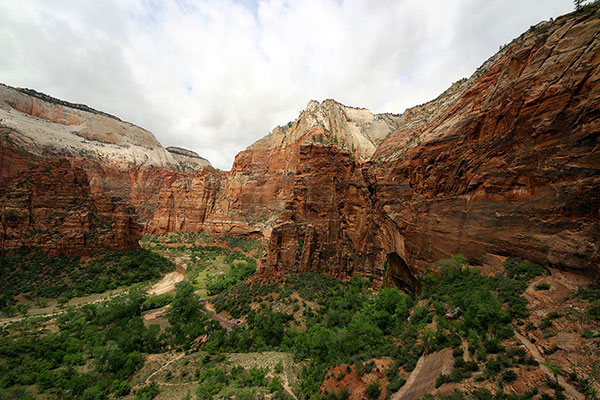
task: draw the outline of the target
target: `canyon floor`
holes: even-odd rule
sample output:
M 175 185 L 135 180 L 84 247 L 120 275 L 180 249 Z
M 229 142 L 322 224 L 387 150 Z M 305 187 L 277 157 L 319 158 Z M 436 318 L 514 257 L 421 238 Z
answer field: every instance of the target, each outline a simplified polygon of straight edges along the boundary
M 52 337 L 65 331 L 65 321 L 79 313 L 100 313 L 130 302 L 136 292 L 145 300 L 137 317 L 147 330 L 157 329 L 155 340 L 164 342 L 155 351 L 141 352 L 141 362 L 126 383 L 129 390 L 116 391 L 118 398 L 139 399 L 147 392 L 159 399 L 218 398 L 304 398 L 311 391 L 325 398 L 377 399 L 464 398 L 484 398 L 501 393 L 527 396 L 522 398 L 595 398 L 600 350 L 600 324 L 587 316 L 590 302 L 580 287 L 594 291 L 593 280 L 580 275 L 541 267 L 500 257 L 490 257 L 488 262 L 472 268 L 460 257 L 445 261 L 450 275 L 416 296 L 391 289 L 376 293 L 357 280 L 342 282 L 306 275 L 299 277 L 274 276 L 268 281 L 251 271 L 244 274 L 249 262 L 261 256 L 265 248 L 260 241 L 186 233 L 144 236 L 142 247 L 171 261 L 173 270 L 151 280 L 94 294 L 64 300 L 50 299 L 40 306 L 23 299 L 23 304 L 30 304 L 25 315 L 1 318 L 0 323 L 5 340 L 22 340 L 29 336 Z M 464 327 L 472 317 L 467 305 L 455 307 L 445 290 L 462 291 L 461 286 L 475 282 L 484 285 L 499 281 L 490 304 L 476 312 L 477 323 L 488 327 L 480 332 Z M 175 327 L 182 322 L 173 318 L 172 309 L 188 306 L 190 297 L 197 301 L 199 332 L 191 321 L 183 321 L 186 331 L 197 332 L 177 343 Z M 521 287 L 521 301 L 510 298 L 500 309 L 491 310 L 503 291 Z M 78 371 L 94 370 L 96 363 L 84 359 Z M 355 309 L 356 316 L 344 322 L 343 309 Z M 189 287 L 185 301 L 177 295 L 187 283 Z M 41 394 L 38 384 L 25 386 L 32 393 Z M 9 362 L 10 356 L 0 351 L 0 362 Z M 486 312 L 497 316 L 484 323 Z M 340 342 L 335 336 L 353 332 Z M 52 397 L 61 396 L 51 390 L 43 392 Z M 519 315 L 513 320 L 502 309 Z

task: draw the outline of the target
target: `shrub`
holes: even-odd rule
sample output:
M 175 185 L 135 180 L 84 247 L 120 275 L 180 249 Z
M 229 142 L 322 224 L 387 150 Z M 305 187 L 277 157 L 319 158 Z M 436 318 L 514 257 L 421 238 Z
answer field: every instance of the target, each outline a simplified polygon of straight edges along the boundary
M 368 398 L 371 399 L 377 399 L 379 396 L 381 391 L 379 382 L 377 381 L 376 381 L 368 385 L 366 393 Z
M 535 289 L 539 291 L 544 290 L 549 290 L 551 286 L 550 285 L 549 283 L 543 282 L 538 284 L 535 287 Z
M 136 400 L 149 400 L 153 399 L 159 394 L 159 390 L 158 385 L 156 382 L 151 382 L 150 384 L 143 387 L 135 391 L 135 396 Z
M 283 385 L 280 376 L 276 376 L 271 379 L 271 380 L 268 386 L 269 392 L 273 393 L 284 390 Z
M 502 373 L 502 380 L 505 382 L 512 382 L 517 379 L 517 374 L 512 370 L 507 370 Z

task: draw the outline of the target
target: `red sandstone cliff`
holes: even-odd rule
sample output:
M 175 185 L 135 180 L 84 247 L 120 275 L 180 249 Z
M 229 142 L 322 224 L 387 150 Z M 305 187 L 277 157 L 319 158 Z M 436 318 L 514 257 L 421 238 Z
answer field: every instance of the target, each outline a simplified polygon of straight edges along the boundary
M 550 23 L 541 24 L 523 38 L 512 43 L 499 58 L 454 101 L 442 110 L 439 117 L 407 129 L 400 129 L 386 139 L 373 158 L 387 167 L 379 170 L 374 199 L 402 236 L 405 248 L 401 257 L 411 265 L 418 266 L 460 251 L 472 259 L 480 259 L 487 253 L 518 256 L 540 263 L 598 274 L 600 261 L 599 235 L 600 180 L 598 155 L 600 80 L 600 18 L 591 16 L 567 16 Z M 416 143 L 398 148 L 396 142 L 415 136 Z
M 146 232 L 195 231 L 271 237 L 268 251 L 261 272 L 318 270 L 341 277 L 357 274 L 373 277 L 375 285 L 390 283 L 412 287 L 423 266 L 458 251 L 475 261 L 492 254 L 519 256 L 539 263 L 599 274 L 599 168 L 598 145 L 600 92 L 598 82 L 600 20 L 597 16 L 571 14 L 551 22 L 541 23 L 494 55 L 470 78 L 459 81 L 434 101 L 412 108 L 401 115 L 372 113 L 365 109 L 344 106 L 332 100 L 310 103 L 297 120 L 278 128 L 238 155 L 230 173 L 210 168 L 182 167 L 180 163 L 196 156 L 183 150 L 166 151 L 149 132 L 88 108 L 1 86 L 0 90 L 1 184 L 10 185 L 32 165 L 25 154 L 50 159 L 68 155 L 73 170 L 86 172 L 91 199 L 120 198 L 123 206 L 132 205 Z M 43 239 L 10 232 L 24 244 L 41 243 Z M 107 202 L 86 202 L 91 209 Z
M 86 172 L 80 168 L 73 166 L 69 160 L 64 158 L 53 160 L 29 160 L 29 168 L 0 193 L 0 248 L 9 249 L 23 246 L 36 247 L 50 253 L 82 254 L 99 249 L 125 249 L 139 246 L 141 227 L 136 221 L 133 209 L 122 204 L 118 200 L 103 196 L 92 196 Z
M 409 110 L 400 117 L 399 127 L 379 144 L 371 160 L 364 165 L 362 182 L 354 171 L 361 166 L 348 158 L 346 169 L 327 165 L 326 161 L 340 157 L 335 146 L 328 147 L 324 154 L 297 155 L 303 162 L 303 172 L 298 171 L 294 180 L 294 197 L 275 226 L 263 271 L 320 269 L 343 275 L 367 272 L 383 283 L 384 279 L 405 285 L 414 285 L 414 276 L 433 261 L 459 252 L 476 261 L 491 253 L 522 257 L 543 264 L 583 271 L 598 276 L 600 263 L 599 234 L 600 181 L 598 149 L 599 113 L 600 18 L 588 15 L 580 16 L 569 15 L 552 22 L 540 24 L 493 57 L 469 79 L 460 81 L 433 102 Z M 356 176 L 352 191 L 345 186 Z
M 20 177 L 39 173 L 39 168 L 65 158 L 78 172 L 86 175 L 86 188 L 97 207 L 107 202 L 99 199 L 118 199 L 118 207 L 108 213 L 114 212 L 117 219 L 121 218 L 119 209 L 124 208 L 134 212 L 130 219 L 136 222 L 131 237 L 127 237 L 128 227 L 119 228 L 114 242 L 107 247 L 125 247 L 138 246 L 139 230 L 138 223 L 152 220 L 161 189 L 172 184 L 183 170 L 197 169 L 203 162 L 201 157 L 188 152 L 185 159 L 177 159 L 160 144 L 150 132 L 114 117 L 82 105 L 69 103 L 28 89 L 15 89 L 0 84 L 0 194 L 11 187 Z M 43 235 L 33 236 L 29 234 L 2 241 L 0 248 L 14 247 L 17 243 L 23 245 L 40 245 L 50 251 L 53 245 L 45 242 L 49 238 Z M 86 235 L 87 228 L 83 226 L 77 236 L 81 239 Z M 57 205 L 57 213 L 70 211 Z M 88 246 L 79 239 L 75 247 Z M 53 230 L 52 223 L 48 222 L 45 230 Z M 51 240 L 56 248 L 64 247 Z M 0 211 L 11 205 L 6 203 Z M 57 232 L 61 230 L 61 226 L 55 226 Z M 88 222 L 81 220 L 82 226 Z

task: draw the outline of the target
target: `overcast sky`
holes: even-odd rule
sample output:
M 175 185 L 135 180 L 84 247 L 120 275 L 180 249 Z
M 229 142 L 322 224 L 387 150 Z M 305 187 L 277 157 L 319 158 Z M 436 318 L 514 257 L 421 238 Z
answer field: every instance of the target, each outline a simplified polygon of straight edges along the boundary
M 407 108 L 433 99 L 458 79 L 469 76 L 503 44 L 507 43 L 536 23 L 572 11 L 572 0 L 293 0 L 216 0 L 212 1 L 124 0 L 0 0 L 0 82 L 13 86 L 32 88 L 67 101 L 83 103 L 151 130 L 164 146 L 175 145 L 194 150 L 221 169 L 230 169 L 235 154 L 271 131 L 273 127 L 295 119 L 310 99 L 322 100 L 333 98 L 347 105 L 366 107 L 372 111 L 401 113 Z

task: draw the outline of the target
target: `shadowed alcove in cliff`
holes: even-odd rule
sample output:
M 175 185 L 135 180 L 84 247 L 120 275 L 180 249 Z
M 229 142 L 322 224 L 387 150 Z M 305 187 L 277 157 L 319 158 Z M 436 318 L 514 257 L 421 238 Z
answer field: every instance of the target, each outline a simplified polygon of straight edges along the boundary
M 384 287 L 396 287 L 402 290 L 412 292 L 416 292 L 420 287 L 419 282 L 411 271 L 405 260 L 395 252 L 392 252 L 387 254 L 384 264 Z

